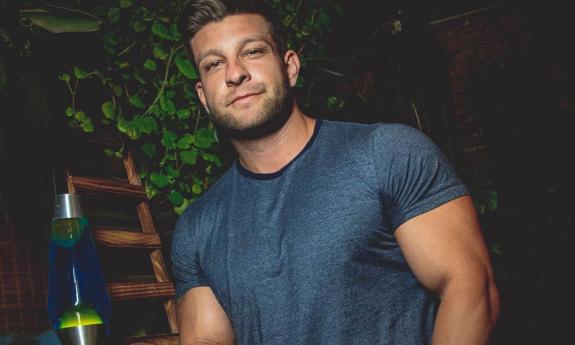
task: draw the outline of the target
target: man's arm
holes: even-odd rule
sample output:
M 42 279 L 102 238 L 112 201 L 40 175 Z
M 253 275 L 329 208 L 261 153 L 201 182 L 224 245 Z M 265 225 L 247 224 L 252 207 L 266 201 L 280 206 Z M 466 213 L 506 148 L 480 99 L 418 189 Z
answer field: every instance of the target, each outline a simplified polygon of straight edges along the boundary
M 472 345 L 487 344 L 499 313 L 499 295 L 495 285 L 488 253 L 478 222 L 474 206 L 469 196 L 463 196 L 407 221 L 396 230 L 396 236 L 409 265 L 418 279 L 425 287 L 438 293 L 441 300 L 434 328 L 432 343 L 436 345 Z
M 233 330 L 229 319 L 210 288 L 202 286 L 190 289 L 178 300 L 176 308 L 177 312 L 177 319 L 180 336 L 180 345 L 231 345 L 235 344 Z

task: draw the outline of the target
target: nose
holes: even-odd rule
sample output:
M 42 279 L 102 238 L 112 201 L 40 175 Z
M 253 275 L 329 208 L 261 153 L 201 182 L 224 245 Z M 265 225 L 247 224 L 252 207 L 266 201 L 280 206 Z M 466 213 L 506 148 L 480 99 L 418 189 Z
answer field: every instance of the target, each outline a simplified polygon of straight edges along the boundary
M 250 79 L 250 75 L 246 68 L 238 61 L 229 61 L 226 72 L 226 82 L 227 86 L 238 86 Z

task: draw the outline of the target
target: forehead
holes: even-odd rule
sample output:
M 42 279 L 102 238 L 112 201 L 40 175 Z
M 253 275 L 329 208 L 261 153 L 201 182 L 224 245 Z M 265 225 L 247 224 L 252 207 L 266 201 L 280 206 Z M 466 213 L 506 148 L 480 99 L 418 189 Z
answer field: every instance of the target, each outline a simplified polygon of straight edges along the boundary
M 255 14 L 238 14 L 234 15 L 226 16 L 223 20 L 215 22 L 211 22 L 206 25 L 195 34 L 191 41 L 192 50 L 195 60 L 203 52 L 213 49 L 220 50 L 232 46 L 236 43 L 241 41 L 248 37 L 257 38 L 262 38 L 271 41 L 271 35 L 269 27 L 266 21 L 262 16 Z

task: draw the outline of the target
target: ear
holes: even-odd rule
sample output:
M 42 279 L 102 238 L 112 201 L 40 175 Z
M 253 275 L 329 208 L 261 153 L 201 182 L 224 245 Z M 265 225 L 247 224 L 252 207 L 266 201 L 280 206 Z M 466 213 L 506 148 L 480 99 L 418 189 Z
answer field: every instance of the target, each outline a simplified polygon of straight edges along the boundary
M 197 81 L 199 82 L 196 82 L 195 87 L 197 93 L 200 101 L 205 109 L 208 113 L 209 115 L 209 109 L 207 105 L 205 94 L 203 90 L 203 87 L 201 81 Z
M 298 56 L 296 52 L 292 50 L 288 50 L 284 56 L 284 62 L 289 82 L 290 86 L 293 87 L 296 85 L 299 73 L 300 67 L 300 61 Z

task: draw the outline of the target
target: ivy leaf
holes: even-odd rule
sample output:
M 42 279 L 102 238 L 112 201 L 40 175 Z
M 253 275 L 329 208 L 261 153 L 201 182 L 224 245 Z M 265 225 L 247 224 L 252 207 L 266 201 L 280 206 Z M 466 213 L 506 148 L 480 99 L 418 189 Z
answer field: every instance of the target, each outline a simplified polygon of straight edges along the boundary
M 166 173 L 167 172 L 169 179 L 171 179 L 173 181 L 178 177 L 180 176 L 180 172 L 174 168 L 172 164 L 168 164 L 165 168 Z
M 194 142 L 195 138 L 192 134 L 185 134 L 178 140 L 177 144 L 177 148 L 184 150 L 188 149 Z
M 164 93 L 160 97 L 160 105 L 162 110 L 167 113 L 173 116 L 176 112 L 176 107 L 173 101 L 168 98 Z
M 142 132 L 149 134 L 157 130 L 158 126 L 156 120 L 152 117 L 150 116 L 140 117 L 140 123 Z
M 81 122 L 85 121 L 86 117 L 85 113 L 82 111 L 77 111 L 74 116 L 77 121 Z
M 169 149 L 173 149 L 176 148 L 176 144 L 177 136 L 174 132 L 170 131 L 171 130 L 164 129 L 162 137 L 162 143 L 165 147 Z
M 186 164 L 193 166 L 197 163 L 197 158 L 198 152 L 194 150 L 186 150 L 188 151 L 183 151 L 179 153 L 181 160 Z
M 149 70 L 153 70 L 152 71 L 156 70 L 157 67 L 156 62 L 150 59 L 146 59 L 145 64 L 144 62 L 144 67 Z
M 217 165 L 215 166 L 221 167 L 222 163 L 219 157 L 213 154 L 207 153 L 203 153 L 202 156 L 203 159 L 210 162 L 212 162 Z
M 108 10 L 107 14 L 107 18 L 110 23 L 115 23 L 119 21 L 120 17 L 120 9 L 116 7 L 112 7 Z
M 174 207 L 174 212 L 179 215 L 183 214 L 183 213 L 189 205 L 190 203 L 189 199 L 187 199 L 185 198 L 180 206 L 176 207 Z
M 163 188 L 167 186 L 169 182 L 168 177 L 160 173 L 156 172 L 152 172 L 150 175 L 150 179 L 153 185 L 154 185 L 159 188 Z
M 143 109 L 145 106 L 141 99 L 138 95 L 134 95 L 129 98 L 129 103 L 134 106 L 138 108 Z
M 199 148 L 209 148 L 216 140 L 213 129 L 203 128 L 199 128 L 196 134 L 195 146 Z
M 172 205 L 176 206 L 180 206 L 183 203 L 184 199 L 182 195 L 179 191 L 174 190 L 169 193 L 168 198 L 172 204 Z
M 119 2 L 119 6 L 124 9 L 132 6 L 132 1 L 130 0 L 120 0 Z
M 114 103 L 111 101 L 107 101 L 103 103 L 101 107 L 102 113 L 104 114 L 105 118 L 112 119 L 114 119 L 116 114 L 115 107 Z
M 145 30 L 146 28 L 146 26 L 144 22 L 140 21 L 135 21 L 132 26 L 132 29 L 136 32 L 141 32 Z
M 85 79 L 90 75 L 86 71 L 77 66 L 75 66 L 74 69 L 74 74 L 77 79 Z
M 68 74 L 61 74 L 60 76 L 59 74 L 59 79 L 65 81 L 63 82 L 69 83 L 71 79 L 71 76 Z
M 197 72 L 192 63 L 189 59 L 183 58 L 182 58 L 178 56 L 175 61 L 177 67 L 180 72 L 190 79 L 194 80 L 198 78 L 198 76 Z
M 180 120 L 184 120 L 190 117 L 191 114 L 190 110 L 186 109 L 178 109 L 176 113 L 178 117 Z
M 197 194 L 201 194 L 203 190 L 203 187 L 201 181 L 195 180 L 192 186 L 192 193 Z
M 167 54 L 164 49 L 160 46 L 158 45 L 154 45 L 153 49 L 153 53 L 154 57 L 160 60 L 165 60 L 167 56 Z
M 88 117 L 86 117 L 81 123 L 81 127 L 85 133 L 90 133 L 94 131 L 94 127 L 92 121 L 92 119 Z
M 170 36 L 168 31 L 166 27 L 162 24 L 157 22 L 154 22 L 152 26 L 152 32 L 157 36 L 163 39 L 169 40 L 173 40 Z
M 155 145 L 147 142 L 146 141 L 143 145 L 142 143 L 142 150 L 148 157 L 152 158 L 154 157 L 156 152 L 156 148 Z

